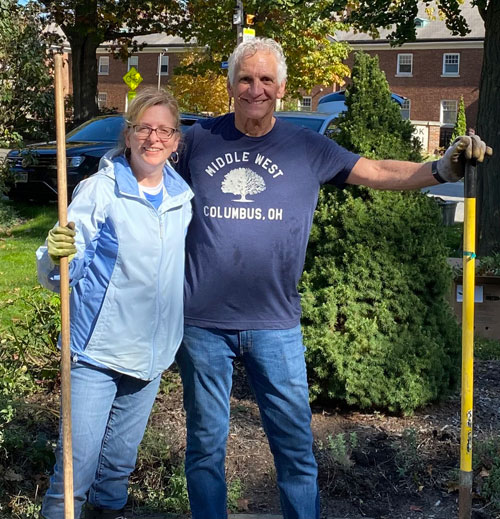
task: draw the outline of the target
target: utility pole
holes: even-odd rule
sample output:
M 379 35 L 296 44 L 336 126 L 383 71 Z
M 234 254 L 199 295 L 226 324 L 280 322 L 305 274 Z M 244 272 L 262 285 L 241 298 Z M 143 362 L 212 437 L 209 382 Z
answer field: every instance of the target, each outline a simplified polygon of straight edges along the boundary
M 237 45 L 243 41 L 243 5 L 242 0 L 236 0 L 236 5 L 233 16 L 233 23 L 236 27 Z

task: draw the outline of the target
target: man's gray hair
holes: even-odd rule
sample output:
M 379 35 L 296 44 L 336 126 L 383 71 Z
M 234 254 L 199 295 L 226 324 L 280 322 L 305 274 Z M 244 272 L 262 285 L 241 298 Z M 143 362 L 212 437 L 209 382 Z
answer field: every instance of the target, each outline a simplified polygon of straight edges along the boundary
M 281 45 L 271 38 L 264 38 L 258 37 L 242 42 L 235 48 L 228 61 L 228 77 L 229 83 L 232 87 L 234 84 L 236 72 L 242 60 L 247 57 L 252 56 L 259 51 L 266 51 L 271 53 L 275 56 L 277 63 L 277 81 L 279 85 L 287 79 L 287 67 L 286 62 Z

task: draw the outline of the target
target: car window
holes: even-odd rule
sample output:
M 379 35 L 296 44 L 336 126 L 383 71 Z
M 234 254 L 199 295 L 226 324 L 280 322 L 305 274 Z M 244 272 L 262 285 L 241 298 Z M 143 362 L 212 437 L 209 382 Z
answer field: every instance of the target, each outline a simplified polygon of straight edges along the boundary
M 83 142 L 87 141 L 100 142 L 106 142 L 108 141 L 117 142 L 118 140 L 124 125 L 124 119 L 121 117 L 108 117 L 87 122 L 72 131 L 68 133 L 67 142 Z
M 303 127 L 308 128 L 314 131 L 319 132 L 323 123 L 322 119 L 309 118 L 301 117 L 283 117 L 283 119 L 292 123 Z

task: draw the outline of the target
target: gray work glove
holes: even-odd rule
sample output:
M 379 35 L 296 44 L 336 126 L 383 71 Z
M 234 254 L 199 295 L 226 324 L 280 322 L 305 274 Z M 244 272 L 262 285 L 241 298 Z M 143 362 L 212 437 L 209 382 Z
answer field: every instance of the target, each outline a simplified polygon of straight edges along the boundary
M 447 150 L 442 158 L 433 164 L 433 172 L 436 179 L 440 182 L 456 182 L 463 178 L 465 173 L 465 160 L 474 159 L 479 162 L 483 161 L 486 155 L 492 156 L 492 149 L 476 135 L 457 137 Z
M 47 239 L 47 247 L 49 256 L 55 264 L 59 264 L 61 257 L 68 257 L 68 264 L 73 259 L 77 252 L 74 236 L 76 235 L 74 222 L 70 222 L 66 227 L 58 226 L 55 227 L 49 231 Z

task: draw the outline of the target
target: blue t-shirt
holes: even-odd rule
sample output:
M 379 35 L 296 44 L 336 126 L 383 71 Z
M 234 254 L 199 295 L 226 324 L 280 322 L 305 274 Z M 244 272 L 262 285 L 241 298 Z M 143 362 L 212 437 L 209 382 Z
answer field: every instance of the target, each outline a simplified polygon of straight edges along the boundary
M 180 173 L 190 184 L 195 194 L 193 201 L 193 218 L 188 231 L 186 247 L 185 324 L 208 328 L 240 330 L 251 329 L 286 329 L 299 325 L 301 310 L 297 285 L 302 272 L 307 244 L 320 185 L 327 182 L 342 186 L 359 156 L 344 149 L 331 140 L 312 131 L 278 119 L 270 132 L 261 137 L 249 137 L 235 129 L 233 113 L 221 117 L 200 122 L 189 130 L 179 165 Z

